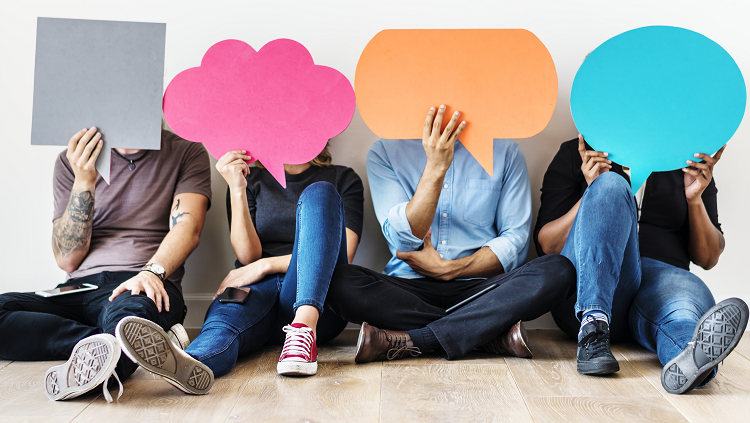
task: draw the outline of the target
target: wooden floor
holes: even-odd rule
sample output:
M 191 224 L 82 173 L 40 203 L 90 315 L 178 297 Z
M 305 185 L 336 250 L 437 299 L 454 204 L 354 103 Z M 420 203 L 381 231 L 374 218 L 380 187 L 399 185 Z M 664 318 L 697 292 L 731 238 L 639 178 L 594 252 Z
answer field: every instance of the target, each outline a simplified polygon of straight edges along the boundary
M 506 421 L 511 422 L 567 422 L 644 421 L 737 422 L 750 421 L 750 337 L 744 337 L 741 344 L 721 365 L 718 377 L 706 388 L 680 396 L 667 394 L 660 385 L 660 366 L 655 355 L 633 344 L 615 345 L 613 351 L 621 366 L 621 371 L 609 377 L 587 377 L 576 374 L 575 343 L 564 338 L 562 332 L 543 330 L 528 331 L 534 360 L 507 358 L 476 352 L 462 359 L 450 362 L 435 356 L 381 363 L 354 365 L 353 360 L 356 331 L 349 330 L 320 350 L 318 375 L 308 378 L 278 377 L 274 369 L 281 348 L 270 348 L 242 359 L 231 373 L 217 380 L 211 392 L 201 397 L 185 395 L 162 380 L 140 369 L 125 384 L 125 391 L 120 401 L 108 405 L 100 394 L 61 402 L 48 401 L 41 385 L 46 370 L 57 362 L 0 362 L 0 422 L 91 422 L 95 423 L 126 422 L 414 422 Z

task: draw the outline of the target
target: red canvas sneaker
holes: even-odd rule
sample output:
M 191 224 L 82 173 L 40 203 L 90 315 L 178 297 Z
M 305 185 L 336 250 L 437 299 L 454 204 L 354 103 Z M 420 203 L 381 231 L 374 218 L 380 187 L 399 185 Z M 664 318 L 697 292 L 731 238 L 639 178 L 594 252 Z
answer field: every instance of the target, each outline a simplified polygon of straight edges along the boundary
M 312 329 L 305 325 L 300 323 L 294 323 L 284 327 L 283 330 L 286 334 L 286 338 L 284 344 L 277 366 L 277 373 L 280 375 L 298 375 L 307 376 L 316 374 L 317 370 L 317 348 L 315 338 Z

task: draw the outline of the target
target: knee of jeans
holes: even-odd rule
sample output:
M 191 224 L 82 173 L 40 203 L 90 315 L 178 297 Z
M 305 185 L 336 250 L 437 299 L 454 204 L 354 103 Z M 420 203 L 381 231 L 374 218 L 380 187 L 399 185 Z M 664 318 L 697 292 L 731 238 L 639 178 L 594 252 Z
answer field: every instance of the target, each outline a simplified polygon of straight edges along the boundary
M 612 171 L 599 175 L 589 187 L 589 188 L 593 193 L 606 192 L 608 196 L 620 194 L 624 194 L 629 199 L 632 195 L 631 188 L 625 178 L 618 174 Z
M 105 307 L 103 311 L 103 322 L 109 322 L 118 321 L 127 316 L 135 316 L 144 318 L 153 321 L 158 320 L 159 312 L 155 302 L 145 295 L 131 295 L 128 291 L 121 294 Z
M 300 203 L 310 198 L 321 198 L 325 199 L 329 201 L 334 201 L 340 197 L 337 190 L 331 183 L 323 181 L 319 181 L 310 185 L 304 189 L 300 197 Z

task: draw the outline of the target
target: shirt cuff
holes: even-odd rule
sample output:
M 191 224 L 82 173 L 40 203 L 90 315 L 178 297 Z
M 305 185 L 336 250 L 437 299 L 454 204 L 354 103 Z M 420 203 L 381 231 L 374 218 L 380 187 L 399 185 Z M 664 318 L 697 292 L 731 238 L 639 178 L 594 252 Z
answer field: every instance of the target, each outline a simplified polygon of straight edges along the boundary
M 518 259 L 517 250 L 511 241 L 506 238 L 499 237 L 497 238 L 493 238 L 483 245 L 489 247 L 492 252 L 496 255 L 503 267 L 504 272 L 509 272 L 515 269 L 518 265 Z
M 395 206 L 390 209 L 387 222 L 388 227 L 387 230 L 389 241 L 400 251 L 413 251 L 423 244 L 423 239 L 417 238 L 412 234 L 410 225 L 406 215 L 406 208 L 408 201 Z

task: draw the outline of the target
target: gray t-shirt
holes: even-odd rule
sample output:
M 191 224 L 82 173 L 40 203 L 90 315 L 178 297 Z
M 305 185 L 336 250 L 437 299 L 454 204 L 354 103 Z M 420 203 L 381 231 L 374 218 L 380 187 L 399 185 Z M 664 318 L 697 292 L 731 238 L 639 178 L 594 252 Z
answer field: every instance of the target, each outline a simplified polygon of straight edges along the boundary
M 67 278 L 76 278 L 107 271 L 138 271 L 151 259 L 169 230 L 170 214 L 173 198 L 180 193 L 199 193 L 211 200 L 210 164 L 207 152 L 202 144 L 184 140 L 169 131 L 162 131 L 161 150 L 143 150 L 132 155 L 125 155 L 126 159 L 135 160 L 135 169 L 129 169 L 130 162 L 113 151 L 111 162 L 111 182 L 109 186 L 99 175 L 96 182 L 92 236 L 89 251 L 77 270 L 69 274 Z M 54 198 L 54 220 L 60 218 L 66 210 L 74 180 L 74 174 L 65 154 L 67 150 L 60 153 L 55 163 L 53 188 Z M 184 265 L 167 277 L 179 288 L 184 272 Z

